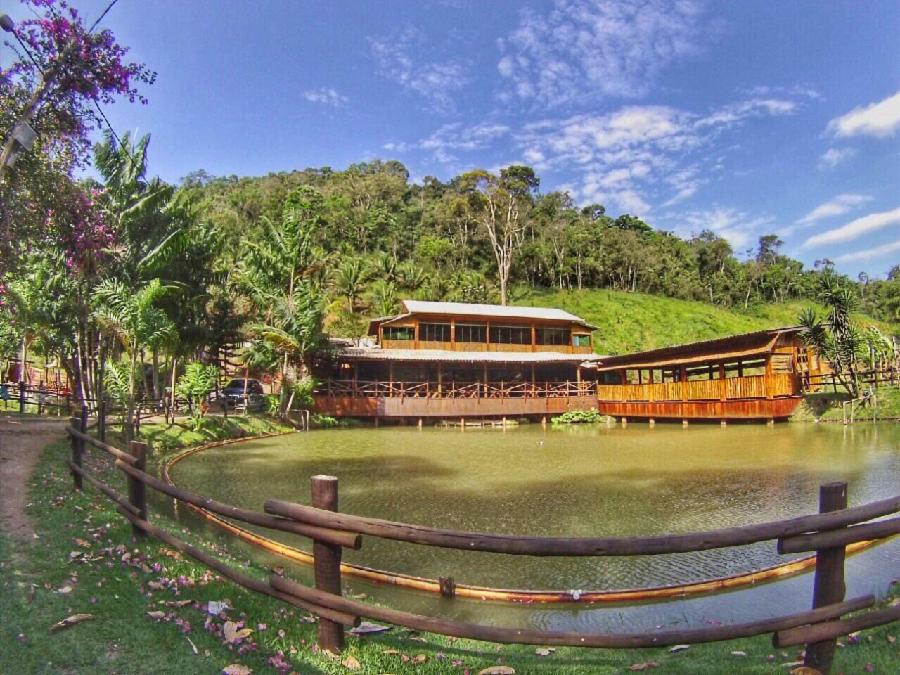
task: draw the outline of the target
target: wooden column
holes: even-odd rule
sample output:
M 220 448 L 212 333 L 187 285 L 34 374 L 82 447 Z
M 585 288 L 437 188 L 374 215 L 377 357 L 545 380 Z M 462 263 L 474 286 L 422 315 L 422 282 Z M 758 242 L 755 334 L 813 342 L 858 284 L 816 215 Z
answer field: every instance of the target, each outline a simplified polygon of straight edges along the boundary
M 455 320 L 451 320 L 450 325 L 450 332 L 451 350 L 456 350 L 456 334 L 455 330 L 456 326 L 455 324 Z
M 770 400 L 773 398 L 773 384 L 772 355 L 767 355 L 765 361 L 765 373 L 764 377 L 765 381 L 765 388 L 766 398 Z
M 437 394 L 438 392 L 438 397 L 442 397 L 442 383 L 443 381 L 442 362 L 438 360 L 437 367 L 438 387 Z
M 389 397 L 393 397 L 394 394 L 393 390 L 394 380 L 394 368 L 393 361 L 388 361 L 389 388 Z
M 533 352 L 537 351 L 536 346 L 537 348 L 536 335 L 536 327 L 533 322 L 531 325 L 531 351 Z
M 138 517 L 142 520 L 148 520 L 148 515 L 146 499 L 146 486 L 142 481 L 128 474 L 127 478 L 129 502 L 139 510 Z M 133 440 L 129 445 L 129 452 L 137 458 L 137 462 L 133 465 L 135 469 L 142 471 L 146 471 L 146 457 L 149 448 L 147 444 Z M 141 539 L 146 536 L 144 531 L 136 526 L 132 524 L 132 532 L 135 539 Z
M 313 547 L 315 587 L 319 590 L 339 596 L 342 594 L 340 569 L 342 548 L 337 545 L 323 543 L 314 540 Z M 338 511 L 338 477 L 324 475 L 316 475 L 311 478 L 311 505 L 316 508 L 332 511 Z M 320 617 L 317 629 L 317 644 L 322 649 L 337 653 L 344 648 L 344 628 L 342 624 Z
M 813 608 L 839 603 L 844 599 L 845 591 L 844 574 L 845 546 L 817 550 L 816 557 Z M 832 639 L 825 641 L 807 645 L 804 662 L 805 666 L 816 669 L 825 674 L 831 671 L 836 642 Z M 847 482 L 835 482 L 820 486 L 820 514 L 847 508 Z

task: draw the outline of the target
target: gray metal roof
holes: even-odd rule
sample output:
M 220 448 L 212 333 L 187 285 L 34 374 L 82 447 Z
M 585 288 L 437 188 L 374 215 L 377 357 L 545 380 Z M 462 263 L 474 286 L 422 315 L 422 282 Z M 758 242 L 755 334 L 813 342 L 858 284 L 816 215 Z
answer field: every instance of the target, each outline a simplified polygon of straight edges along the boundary
M 408 300 L 401 302 L 408 313 L 440 314 L 466 316 L 476 316 L 527 319 L 549 320 L 574 322 L 589 327 L 594 328 L 582 318 L 560 309 L 553 308 L 509 306 L 486 304 Z
M 593 354 L 573 354 L 558 352 L 475 352 L 422 349 L 389 349 L 361 347 L 345 347 L 339 351 L 339 356 L 360 360 L 383 361 L 418 361 L 472 363 L 490 362 L 495 363 L 533 363 L 537 364 L 562 363 L 578 364 L 583 363 L 594 363 L 603 357 Z

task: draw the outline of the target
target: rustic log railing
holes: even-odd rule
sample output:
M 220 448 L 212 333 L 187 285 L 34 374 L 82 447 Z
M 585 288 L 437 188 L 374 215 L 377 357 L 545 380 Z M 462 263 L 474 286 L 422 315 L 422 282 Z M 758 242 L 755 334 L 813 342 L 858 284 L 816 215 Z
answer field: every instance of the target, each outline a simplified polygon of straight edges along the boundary
M 345 514 L 338 511 L 338 481 L 334 476 L 314 476 L 311 480 L 312 506 L 272 499 L 265 502 L 263 514 L 232 506 L 170 485 L 145 471 L 146 445 L 134 441 L 126 452 L 85 434 L 82 419 L 73 418 L 68 430 L 72 443 L 72 458 L 67 463 L 72 472 L 75 489 L 82 489 L 84 478 L 115 503 L 120 514 L 133 525 L 136 536 L 151 535 L 247 589 L 273 597 L 309 611 L 319 617 L 318 642 L 321 649 L 341 650 L 344 640 L 344 627 L 357 625 L 361 617 L 451 636 L 505 643 L 616 648 L 652 647 L 720 641 L 771 633 L 776 646 L 807 644 L 806 665 L 825 673 L 830 671 L 836 637 L 900 619 L 900 604 L 844 618 L 849 613 L 869 609 L 876 603 L 872 595 L 844 600 L 844 547 L 854 542 L 891 537 L 900 533 L 900 518 L 881 519 L 900 511 L 900 495 L 847 509 L 847 483 L 833 483 L 820 487 L 820 513 L 785 520 L 697 533 L 633 537 L 538 537 L 462 532 Z M 420 545 L 529 556 L 623 556 L 673 554 L 743 545 L 776 539 L 779 553 L 815 551 L 817 556 L 813 609 L 747 623 L 657 632 L 625 633 L 588 633 L 497 627 L 405 612 L 343 598 L 341 590 L 341 549 L 360 549 L 363 535 Z M 149 521 L 145 487 L 238 521 L 308 537 L 313 540 L 314 589 L 273 573 L 266 583 L 229 567 L 217 559 Z M 129 481 L 129 495 L 125 497 L 84 469 L 83 454 L 88 446 L 109 454 Z M 442 586 L 452 598 L 453 577 L 443 577 Z
M 335 397 L 370 398 L 386 397 L 391 398 L 534 398 L 596 396 L 596 384 L 592 381 L 545 381 L 541 382 L 465 381 L 417 381 L 413 382 L 395 381 L 373 381 L 328 379 L 315 388 L 314 394 Z

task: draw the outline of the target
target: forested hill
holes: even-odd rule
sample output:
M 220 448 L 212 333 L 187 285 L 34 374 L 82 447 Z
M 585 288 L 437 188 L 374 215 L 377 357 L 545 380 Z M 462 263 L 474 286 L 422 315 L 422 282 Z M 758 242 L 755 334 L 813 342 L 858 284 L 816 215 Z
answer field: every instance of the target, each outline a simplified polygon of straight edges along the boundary
M 890 270 L 872 270 L 872 276 L 888 274 L 887 281 L 852 280 L 836 274 L 828 259 L 811 269 L 781 253 L 781 241 L 774 235 L 761 237 L 751 256 L 739 260 L 727 241 L 707 229 L 686 240 L 654 228 L 634 216 L 608 214 L 600 204 L 578 207 L 564 193 L 541 193 L 539 179 L 529 167 L 511 166 L 496 174 L 476 170 L 443 182 L 428 176 L 421 185 L 411 183 L 406 168 L 397 161 L 358 163 L 343 171 L 321 168 L 250 178 L 213 178 L 199 171 L 184 179 L 181 192 L 195 203 L 196 216 L 213 231 L 221 269 L 239 269 L 243 256 L 259 242 L 298 228 L 316 261 L 302 272 L 328 299 L 326 327 L 332 334 L 360 335 L 369 316 L 390 314 L 405 297 L 472 302 L 518 301 L 524 288 L 537 303 L 562 305 L 613 331 L 604 349 L 619 351 L 796 322 L 800 304 L 817 298 L 825 277 L 851 288 L 863 313 L 896 326 L 900 310 L 900 265 Z M 619 293 L 541 294 L 552 289 L 608 289 Z M 695 302 L 684 304 L 638 299 L 640 293 Z
M 816 305 L 808 301 L 797 300 L 784 303 L 770 303 L 758 304 L 747 310 L 717 307 L 704 302 L 677 299 L 607 289 L 603 290 L 561 291 L 545 290 L 524 292 L 513 304 L 535 306 L 558 307 L 580 316 L 598 327 L 594 340 L 594 350 L 603 354 L 622 354 L 765 329 L 797 325 L 799 315 L 804 308 Z M 875 325 L 884 332 L 891 332 L 891 326 L 862 315 L 856 315 L 860 323 Z

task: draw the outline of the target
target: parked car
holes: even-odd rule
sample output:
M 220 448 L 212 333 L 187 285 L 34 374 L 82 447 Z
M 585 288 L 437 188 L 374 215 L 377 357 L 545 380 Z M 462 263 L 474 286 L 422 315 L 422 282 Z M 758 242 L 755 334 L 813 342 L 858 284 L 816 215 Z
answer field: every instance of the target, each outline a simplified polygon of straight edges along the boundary
M 261 409 L 265 407 L 265 400 L 263 386 L 258 380 L 247 378 L 237 378 L 231 380 L 223 389 L 221 395 L 229 406 L 242 406 L 244 402 L 245 392 L 247 397 L 248 410 Z

